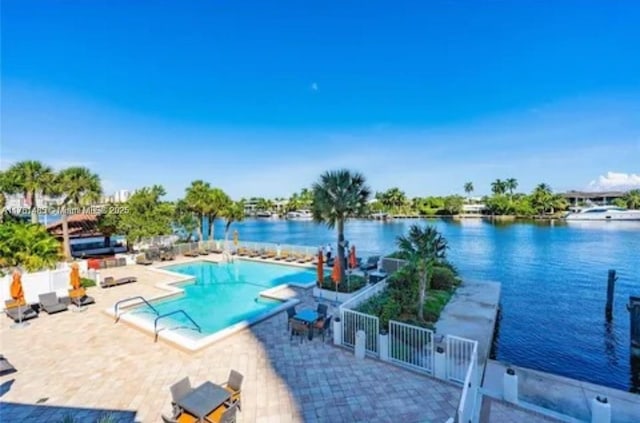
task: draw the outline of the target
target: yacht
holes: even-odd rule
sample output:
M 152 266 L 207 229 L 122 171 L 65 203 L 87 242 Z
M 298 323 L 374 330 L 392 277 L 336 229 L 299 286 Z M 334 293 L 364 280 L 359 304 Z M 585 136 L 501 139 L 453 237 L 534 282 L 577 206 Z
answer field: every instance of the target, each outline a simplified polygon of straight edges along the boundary
M 295 211 L 291 211 L 286 214 L 287 219 L 292 220 L 310 220 L 314 219 L 312 213 L 308 210 L 299 210 Z
M 272 216 L 272 212 L 270 211 L 260 211 L 256 212 L 255 216 L 259 218 L 271 218 Z
M 565 217 L 566 220 L 573 221 L 581 220 L 598 221 L 621 221 L 640 220 L 640 210 L 630 210 L 615 206 L 595 206 L 573 212 L 569 212 Z

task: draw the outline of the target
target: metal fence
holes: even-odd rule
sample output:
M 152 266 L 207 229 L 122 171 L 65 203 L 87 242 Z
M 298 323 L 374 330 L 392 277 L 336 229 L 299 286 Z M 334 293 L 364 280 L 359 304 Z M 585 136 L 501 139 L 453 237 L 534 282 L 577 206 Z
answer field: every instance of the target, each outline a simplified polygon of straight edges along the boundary
M 477 341 L 467 339 L 451 335 L 446 335 L 446 371 L 447 379 L 455 382 L 464 383 L 466 376 L 474 355 L 477 356 Z
M 398 364 L 429 373 L 433 373 L 434 367 L 434 334 L 432 330 L 411 325 L 391 320 L 389 323 L 389 359 Z
M 360 330 L 364 331 L 366 336 L 365 341 L 365 348 L 366 352 L 378 356 L 378 348 L 379 319 L 374 316 L 347 309 L 341 309 L 343 335 L 342 333 L 342 344 L 351 348 L 355 348 L 356 333 Z
M 472 422 L 475 416 L 474 415 L 479 404 L 479 385 L 480 383 L 479 376 L 477 346 L 477 341 L 469 341 L 474 343 L 471 353 L 470 360 L 463 383 L 463 388 L 458 406 L 456 412 L 456 423 L 467 423 Z

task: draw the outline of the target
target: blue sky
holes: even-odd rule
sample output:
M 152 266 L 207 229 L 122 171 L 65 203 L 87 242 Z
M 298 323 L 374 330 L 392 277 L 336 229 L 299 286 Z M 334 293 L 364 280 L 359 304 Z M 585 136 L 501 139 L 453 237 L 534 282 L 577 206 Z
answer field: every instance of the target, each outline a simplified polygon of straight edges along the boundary
M 516 177 L 524 191 L 543 181 L 560 190 L 611 186 L 611 181 L 635 181 L 631 174 L 640 174 L 640 3 L 634 1 L 492 2 L 451 1 L 429 2 L 330 2 L 164 1 L 160 2 L 4 0 L 2 10 L 2 93 L 0 167 L 28 157 L 43 160 L 58 168 L 74 164 L 88 165 L 102 176 L 105 191 L 162 183 L 171 198 L 179 197 L 192 179 L 206 179 L 236 197 L 258 195 L 285 196 L 313 182 L 323 170 L 345 166 L 362 171 L 376 190 L 399 185 L 411 196 L 461 192 L 464 181 L 474 181 L 477 193 L 486 193 L 493 179 Z M 606 173 L 627 174 L 609 178 Z

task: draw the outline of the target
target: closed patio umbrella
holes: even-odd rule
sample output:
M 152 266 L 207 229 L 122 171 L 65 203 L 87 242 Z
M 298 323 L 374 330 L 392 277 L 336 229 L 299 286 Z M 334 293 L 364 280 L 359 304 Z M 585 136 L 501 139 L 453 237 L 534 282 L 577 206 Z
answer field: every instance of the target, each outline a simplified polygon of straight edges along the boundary
M 79 270 L 79 267 L 77 263 L 73 263 L 71 266 L 70 278 L 70 282 L 72 289 L 70 292 L 70 295 L 72 298 L 77 297 L 81 297 L 85 294 L 81 286 L 81 282 Z M 73 309 L 73 311 L 82 311 L 86 308 L 78 304 L 76 308 Z
M 320 290 L 320 296 L 322 299 L 322 289 L 324 277 L 324 260 L 322 250 L 319 250 L 318 253 L 317 274 L 317 283 Z
M 357 265 L 356 254 L 355 245 L 352 245 L 349 254 L 349 260 L 348 258 L 349 267 L 350 271 L 349 272 L 348 284 L 350 284 L 350 276 L 353 270 L 354 269 L 355 269 Z
M 340 282 L 341 273 L 340 260 L 336 259 L 335 261 L 334 259 L 334 264 L 332 272 L 332 280 L 334 281 L 336 288 L 336 302 L 338 302 L 338 286 Z
M 11 327 L 17 328 L 27 326 L 30 324 L 22 321 L 22 307 L 25 303 L 24 293 L 21 278 L 21 274 L 19 270 L 14 270 L 12 277 L 12 282 L 10 286 L 10 294 L 18 308 L 18 322 Z

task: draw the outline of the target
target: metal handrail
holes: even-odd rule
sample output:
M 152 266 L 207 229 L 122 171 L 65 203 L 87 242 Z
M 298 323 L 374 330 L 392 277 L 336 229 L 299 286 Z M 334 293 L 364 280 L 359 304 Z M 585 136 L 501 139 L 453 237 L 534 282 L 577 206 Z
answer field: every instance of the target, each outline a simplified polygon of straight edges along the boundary
M 155 341 L 157 342 L 158 337 L 157 324 L 160 319 L 172 315 L 176 314 L 181 313 L 196 327 L 197 331 L 201 333 L 201 328 L 184 310 L 180 309 L 161 315 L 157 316 L 154 321 L 154 331 Z
M 131 297 L 117 301 L 114 306 L 115 320 L 116 324 L 119 321 L 118 308 L 121 303 L 129 301 L 139 299 L 137 300 L 142 300 L 149 308 L 153 310 L 156 315 L 159 315 L 159 313 L 144 297 L 140 296 L 133 296 L 135 297 Z

